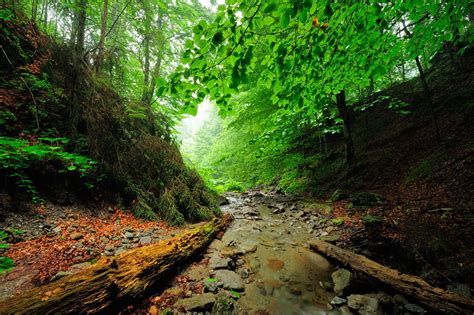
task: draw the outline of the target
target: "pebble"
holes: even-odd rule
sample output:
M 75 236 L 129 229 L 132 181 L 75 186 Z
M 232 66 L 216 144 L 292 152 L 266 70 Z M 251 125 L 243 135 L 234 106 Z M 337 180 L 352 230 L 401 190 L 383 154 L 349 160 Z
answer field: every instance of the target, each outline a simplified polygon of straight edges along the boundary
M 79 232 L 74 232 L 70 234 L 70 238 L 73 240 L 77 240 L 83 238 L 83 234 Z

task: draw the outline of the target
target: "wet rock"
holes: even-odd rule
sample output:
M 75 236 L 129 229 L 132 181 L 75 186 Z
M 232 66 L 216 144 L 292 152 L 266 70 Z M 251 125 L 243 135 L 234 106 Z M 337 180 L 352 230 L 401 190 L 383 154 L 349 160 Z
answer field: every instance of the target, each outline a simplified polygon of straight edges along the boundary
M 57 234 L 60 234 L 61 232 L 61 228 L 57 226 L 57 227 L 54 228 L 53 231 L 54 232 Z
M 331 274 L 331 278 L 332 278 L 334 285 L 334 289 L 333 287 L 334 292 L 338 295 L 340 295 L 344 289 L 345 288 L 349 286 L 352 274 L 351 273 L 351 272 L 346 269 L 342 268 L 341 268 Z
M 152 238 L 149 236 L 144 236 L 140 238 L 139 241 L 140 244 L 150 244 L 152 242 Z
M 223 287 L 226 289 L 231 289 L 237 291 L 243 291 L 244 289 L 244 283 L 241 278 L 238 274 L 232 271 L 226 270 L 216 270 L 214 276 L 217 280 L 223 283 Z
M 60 271 L 58 272 L 52 277 L 51 281 L 53 281 L 57 280 L 66 276 L 68 276 L 72 274 L 70 271 Z
M 209 261 L 209 266 L 210 268 L 215 270 L 220 269 L 228 269 L 229 267 L 229 262 L 232 261 L 230 258 L 226 257 L 221 257 L 217 254 L 216 254 L 212 256 Z
M 246 269 L 241 270 L 240 274 L 242 279 L 246 279 L 249 278 L 250 274 L 250 270 L 245 268 Z
M 218 239 L 214 239 L 216 240 L 213 240 L 209 246 L 209 249 L 216 250 L 220 250 L 224 248 L 225 247 L 224 243 L 220 240 Z
M 219 206 L 227 205 L 231 203 L 229 201 L 226 197 L 222 196 L 217 196 L 217 202 Z
M 347 303 L 347 300 L 343 298 L 336 296 L 329 302 L 333 305 L 341 305 Z
M 332 234 L 330 235 L 323 235 L 319 237 L 320 240 L 325 241 L 329 243 L 333 243 L 337 242 L 340 238 L 340 235 L 338 234 Z
M 360 314 L 364 314 L 371 315 L 380 314 L 379 303 L 378 299 L 365 295 L 359 295 L 356 294 L 348 296 L 347 301 L 348 299 L 348 305 L 350 309 L 358 311 Z
M 214 304 L 216 300 L 215 294 L 210 293 L 203 293 L 205 294 L 196 295 L 192 297 L 180 300 L 173 305 L 177 308 L 181 308 L 187 311 L 201 311 L 210 310 Z
M 74 232 L 70 234 L 70 238 L 73 240 L 78 240 L 82 238 L 83 238 L 83 234 L 79 232 Z
M 334 284 L 330 281 L 320 281 L 319 284 L 322 288 L 328 291 L 332 291 L 334 287 Z
M 424 308 L 416 304 L 409 303 L 404 305 L 404 309 L 412 313 L 417 314 L 424 314 L 425 312 Z
M 124 234 L 127 239 L 131 239 L 134 238 L 134 233 L 130 232 L 131 231 L 126 231 L 128 232 L 124 232 L 126 233 Z
M 338 189 L 331 195 L 330 200 L 330 201 L 334 202 L 337 201 L 344 200 L 348 198 L 349 198 L 349 194 L 346 191 L 342 189 Z
M 204 281 L 203 284 L 204 287 L 206 292 L 217 292 L 219 287 L 223 284 L 216 281 L 208 282 L 210 281 Z

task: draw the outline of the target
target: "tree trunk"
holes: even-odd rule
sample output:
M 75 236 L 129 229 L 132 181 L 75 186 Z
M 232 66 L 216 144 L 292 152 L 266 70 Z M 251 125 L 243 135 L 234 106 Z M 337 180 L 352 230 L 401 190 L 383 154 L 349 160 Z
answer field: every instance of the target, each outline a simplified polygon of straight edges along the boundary
M 48 1 L 46 0 L 44 0 L 43 6 L 44 10 L 43 8 L 44 14 L 44 26 L 45 30 L 47 28 L 48 20 Z
M 430 89 L 426 79 L 426 77 L 421 63 L 419 57 L 416 57 L 415 59 L 418 70 L 423 87 L 425 96 L 429 103 L 430 113 L 434 131 L 435 136 L 435 140 L 437 144 L 441 144 L 441 138 L 439 129 L 438 120 L 434 106 Z
M 101 69 L 103 61 L 104 55 L 105 38 L 107 29 L 108 7 L 108 0 L 104 0 L 103 9 L 101 20 L 101 26 L 99 42 L 98 47 L 98 52 L 95 64 L 95 69 L 96 73 L 99 73 Z
M 346 99 L 344 89 L 338 94 L 336 96 L 336 100 L 338 109 L 344 125 L 343 131 L 345 144 L 345 152 L 346 164 L 351 165 L 354 159 L 355 151 L 351 131 L 351 118 L 347 109 Z
M 39 0 L 33 0 L 32 5 L 32 20 L 36 21 L 38 9 L 38 4 Z
M 110 312 L 144 293 L 145 290 L 154 286 L 174 268 L 178 267 L 192 256 L 204 249 L 220 231 L 226 228 L 232 220 L 232 216 L 226 216 L 222 218 L 215 218 L 206 224 L 202 224 L 178 236 L 147 246 L 131 250 L 114 257 L 101 259 L 95 264 L 77 273 L 43 286 L 32 289 L 8 300 L 0 302 L 0 314 L 24 313 L 29 314 L 85 313 Z
M 344 265 L 349 266 L 354 270 L 365 274 L 383 283 L 388 285 L 402 293 L 412 297 L 435 310 L 448 313 L 465 314 L 471 314 L 474 310 L 474 301 L 454 293 L 444 290 L 440 288 L 432 287 L 421 278 L 416 276 L 403 274 L 398 271 L 379 264 L 361 255 L 340 248 L 323 241 L 315 240 L 310 243 L 310 248 L 323 255 L 336 260 Z

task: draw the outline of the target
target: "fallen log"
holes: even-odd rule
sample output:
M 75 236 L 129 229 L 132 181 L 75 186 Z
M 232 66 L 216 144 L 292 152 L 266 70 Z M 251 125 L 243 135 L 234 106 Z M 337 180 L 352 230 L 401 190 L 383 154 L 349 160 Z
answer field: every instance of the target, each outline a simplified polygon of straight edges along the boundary
M 463 314 L 473 314 L 474 310 L 474 300 L 469 299 L 457 294 L 430 285 L 421 278 L 416 276 L 405 274 L 393 269 L 384 266 L 363 256 L 320 240 L 310 241 L 310 248 L 319 253 L 335 260 L 346 266 L 348 266 L 354 270 L 365 274 L 381 282 L 390 286 L 400 292 L 413 298 L 437 311 L 446 313 Z
M 0 302 L 0 314 L 27 314 L 90 313 L 105 312 L 121 304 L 126 303 L 139 296 L 148 288 L 159 284 L 159 280 L 169 271 L 207 246 L 218 233 L 227 227 L 232 219 L 230 215 L 222 218 L 215 218 L 206 224 L 202 224 L 182 234 L 151 245 L 131 250 L 114 257 L 101 259 L 95 264 L 75 274 L 63 278 L 49 284 L 32 289 L 10 299 Z

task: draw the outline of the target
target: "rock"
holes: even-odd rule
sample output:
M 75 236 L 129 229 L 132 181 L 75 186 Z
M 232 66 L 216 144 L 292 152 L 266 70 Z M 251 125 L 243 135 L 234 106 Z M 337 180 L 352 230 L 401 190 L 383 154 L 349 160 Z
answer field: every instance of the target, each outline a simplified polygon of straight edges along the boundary
M 192 297 L 183 299 L 174 304 L 177 309 L 182 308 L 186 311 L 201 311 L 210 310 L 216 301 L 216 297 L 211 293 L 203 293 L 205 294 L 196 295 Z
M 203 284 L 204 287 L 206 292 L 217 292 L 218 288 L 223 284 L 216 281 L 208 282 L 210 281 L 204 281 Z
M 471 292 L 470 287 L 468 284 L 456 283 L 451 284 L 453 285 L 448 285 L 447 288 L 447 290 L 452 292 L 457 293 L 470 299 L 471 297 Z
M 115 249 L 114 245 L 110 244 L 108 244 L 107 246 L 106 244 L 105 251 L 114 251 Z
M 341 268 L 331 274 L 332 279 L 334 284 L 334 288 L 333 289 L 336 294 L 339 295 L 342 293 L 343 289 L 349 286 L 351 278 L 351 272 L 343 268 Z
M 343 298 L 336 296 L 329 302 L 333 305 L 341 305 L 347 303 L 347 300 Z
M 243 291 L 244 289 L 244 283 L 238 274 L 232 271 L 226 270 L 216 270 L 215 273 L 214 277 L 219 281 L 223 283 L 223 287 L 226 289 L 231 289 L 237 291 Z
M 212 241 L 208 248 L 212 250 L 220 250 L 224 248 L 225 247 L 224 243 L 220 240 L 218 239 L 216 239 Z
M 381 204 L 385 201 L 385 198 L 377 194 L 368 192 L 363 192 L 358 194 L 353 198 L 352 202 L 354 206 L 372 206 L 376 205 Z
M 319 237 L 320 240 L 325 241 L 329 243 L 333 243 L 339 240 L 340 239 L 340 235 L 338 234 L 332 234 L 330 235 L 323 235 Z
M 57 234 L 60 234 L 61 232 L 61 228 L 57 226 L 57 227 L 54 228 L 53 231 L 54 232 Z
M 425 313 L 425 310 L 420 306 L 416 304 L 409 303 L 404 305 L 404 309 L 412 313 L 418 314 L 422 314 Z
M 59 271 L 52 277 L 51 281 L 54 281 L 66 276 L 68 276 L 72 274 L 70 271 Z
M 402 295 L 400 294 L 396 294 L 393 298 L 393 302 L 400 305 L 404 305 L 409 303 L 407 299 Z
M 152 242 L 152 238 L 149 236 L 144 236 L 140 238 L 139 241 L 140 244 L 150 244 Z
M 100 238 L 100 241 L 104 243 L 108 243 L 109 241 L 109 239 L 107 237 L 103 236 Z
M 249 278 L 250 274 L 250 270 L 245 268 L 246 269 L 241 270 L 240 274 L 242 279 L 246 279 Z
M 78 240 L 82 238 L 83 238 L 83 234 L 79 232 L 73 232 L 70 234 L 70 238 L 73 240 Z
M 350 308 L 357 311 L 361 314 L 373 315 L 378 314 L 380 313 L 379 306 L 379 302 L 376 298 L 365 295 L 360 295 L 354 294 L 349 296 L 348 295 L 347 301 L 348 299 L 348 304 L 349 308 Z
M 124 234 L 127 239 L 131 239 L 134 238 L 134 233 L 130 232 L 131 231 L 126 231 L 128 232 L 124 232 L 126 233 Z
M 227 269 L 229 268 L 229 264 L 232 260 L 230 258 L 226 257 L 225 258 L 221 257 L 217 254 L 215 254 L 210 258 L 209 262 L 209 266 L 210 268 L 215 270 L 220 269 Z
M 216 200 L 217 200 L 218 205 L 221 206 L 230 204 L 229 200 L 225 197 L 223 196 L 217 196 Z
M 319 284 L 322 288 L 328 291 L 333 290 L 334 286 L 334 284 L 330 281 L 320 281 Z
M 348 199 L 346 198 L 349 198 L 349 195 L 345 190 L 341 189 L 338 189 L 331 195 L 330 200 L 332 202 Z
M 344 305 L 344 306 L 339 307 L 340 314 L 343 315 L 353 315 L 353 314 L 350 310 L 348 306 Z
M 119 247 L 116 251 L 116 255 L 118 255 L 126 251 L 127 249 L 124 247 Z

